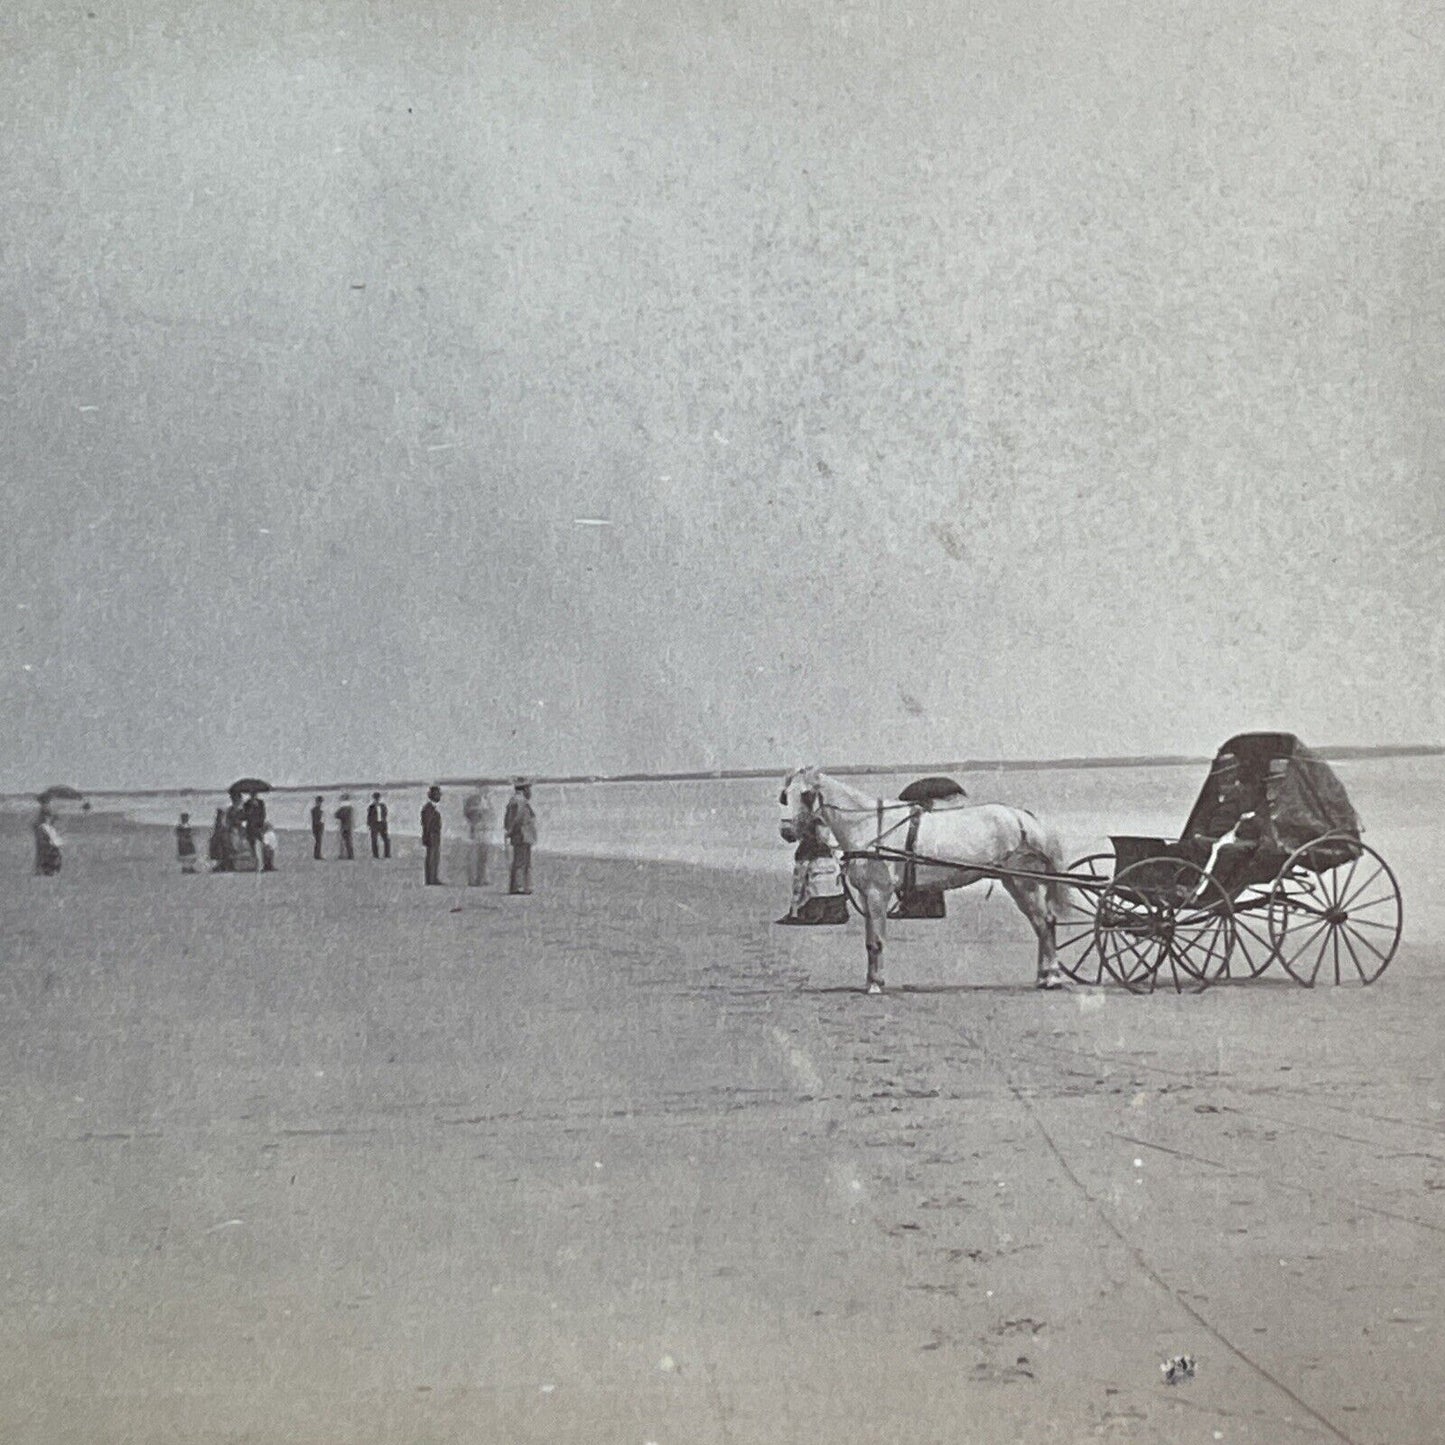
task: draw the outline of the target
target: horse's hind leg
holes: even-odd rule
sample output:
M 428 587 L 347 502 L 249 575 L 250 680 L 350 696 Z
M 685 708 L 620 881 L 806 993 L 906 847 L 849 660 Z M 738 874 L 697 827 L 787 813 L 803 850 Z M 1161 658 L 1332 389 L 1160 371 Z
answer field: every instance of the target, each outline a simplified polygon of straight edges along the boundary
M 1055 948 L 1053 912 L 1048 904 L 1045 886 L 1021 879 L 1005 877 L 1003 881 L 1008 892 L 1035 932 L 1037 941 L 1036 987 L 1043 989 L 1063 988 L 1063 977 L 1057 963 Z

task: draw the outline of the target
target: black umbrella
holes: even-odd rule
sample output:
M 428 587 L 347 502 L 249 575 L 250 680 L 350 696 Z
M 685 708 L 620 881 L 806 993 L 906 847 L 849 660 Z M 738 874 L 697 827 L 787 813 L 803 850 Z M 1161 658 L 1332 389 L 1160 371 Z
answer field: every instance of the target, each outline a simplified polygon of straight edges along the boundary
M 81 801 L 84 795 L 77 789 L 68 785 L 50 785 L 37 796 L 40 802 L 61 801 Z
M 912 803 L 928 803 L 966 796 L 965 789 L 954 780 L 946 777 L 933 776 L 919 779 L 912 782 L 899 792 L 900 801 Z
M 271 785 L 267 782 L 258 778 L 246 777 L 238 780 L 231 785 L 227 792 L 256 793 L 267 792 L 271 791 Z

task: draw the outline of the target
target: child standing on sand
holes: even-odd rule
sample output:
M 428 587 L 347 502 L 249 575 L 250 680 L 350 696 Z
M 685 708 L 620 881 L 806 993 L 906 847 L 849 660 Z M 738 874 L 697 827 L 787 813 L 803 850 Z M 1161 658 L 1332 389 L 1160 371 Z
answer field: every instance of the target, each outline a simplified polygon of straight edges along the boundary
M 197 853 L 193 830 L 191 826 L 189 813 L 182 811 L 175 833 L 178 855 L 182 873 L 193 874 L 197 872 Z

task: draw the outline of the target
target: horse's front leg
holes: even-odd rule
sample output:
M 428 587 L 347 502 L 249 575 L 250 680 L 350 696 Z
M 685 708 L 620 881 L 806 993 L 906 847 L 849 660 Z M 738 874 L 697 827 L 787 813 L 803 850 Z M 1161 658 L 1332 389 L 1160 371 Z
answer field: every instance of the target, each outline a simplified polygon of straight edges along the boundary
M 882 957 L 888 907 L 892 894 L 891 878 L 885 865 L 869 864 L 854 875 L 855 886 L 862 896 L 868 964 L 866 989 L 869 994 L 880 994 L 883 990 Z
M 880 994 L 884 986 L 882 959 L 886 913 L 886 895 L 880 908 L 875 894 L 870 893 L 866 899 L 866 946 L 868 962 L 867 975 L 867 993 Z

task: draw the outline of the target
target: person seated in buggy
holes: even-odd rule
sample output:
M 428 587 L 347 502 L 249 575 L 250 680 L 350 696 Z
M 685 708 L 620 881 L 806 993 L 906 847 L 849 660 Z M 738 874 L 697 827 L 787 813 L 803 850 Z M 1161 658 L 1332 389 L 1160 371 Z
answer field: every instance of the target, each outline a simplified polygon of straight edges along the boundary
M 1268 832 L 1268 820 L 1264 804 L 1262 780 L 1247 776 L 1237 762 L 1231 767 L 1227 759 L 1223 768 L 1217 768 L 1214 804 L 1205 814 L 1198 829 L 1185 837 L 1180 852 L 1217 879 L 1227 892 L 1233 892 L 1235 880 L 1242 882 L 1249 861 Z
M 1258 735 L 1231 740 L 1240 750 L 1220 752 L 1175 852 L 1208 872 L 1232 898 L 1248 886 L 1271 881 L 1294 844 L 1286 840 L 1286 827 L 1294 819 L 1305 837 L 1327 831 L 1335 819 L 1357 827 L 1347 802 L 1340 803 L 1333 794 L 1343 794 L 1327 767 L 1292 736 Z
M 1183 859 L 1213 879 L 1232 900 L 1251 889 L 1271 888 L 1285 865 L 1311 873 L 1325 872 L 1360 856 L 1360 823 L 1339 780 L 1327 764 L 1292 734 L 1264 732 L 1235 735 L 1221 748 L 1178 840 L 1113 835 L 1116 877 L 1134 867 Z M 1155 887 L 1144 872 L 1133 875 L 1136 887 Z M 1181 878 L 1164 866 L 1156 879 Z M 1188 886 L 1202 896 L 1208 885 L 1202 881 Z

